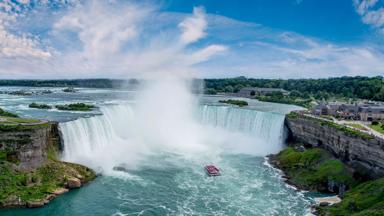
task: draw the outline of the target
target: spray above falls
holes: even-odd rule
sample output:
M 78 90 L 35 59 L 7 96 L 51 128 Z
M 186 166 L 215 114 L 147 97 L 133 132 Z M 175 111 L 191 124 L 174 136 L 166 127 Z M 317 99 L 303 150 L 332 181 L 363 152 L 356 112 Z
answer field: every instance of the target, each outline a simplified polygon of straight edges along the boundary
M 63 156 L 65 160 L 83 163 L 93 167 L 100 167 L 104 170 L 110 170 L 114 167 L 123 164 L 130 168 L 134 168 L 142 161 L 147 159 L 156 154 L 173 154 L 196 160 L 213 160 L 223 154 L 248 154 L 262 156 L 279 151 L 282 147 L 284 131 L 283 125 L 284 115 L 225 106 L 197 105 L 197 109 L 185 108 L 192 111 L 192 118 L 188 115 L 184 116 L 186 111 L 179 113 L 171 108 L 166 111 L 160 111 L 167 108 L 166 101 L 160 105 L 156 103 L 147 104 L 147 109 L 159 109 L 159 112 L 154 112 L 147 116 L 142 116 L 147 112 L 141 109 L 142 104 L 124 104 L 108 106 L 101 108 L 103 115 L 87 118 L 83 118 L 73 121 L 60 124 L 64 142 L 64 151 Z

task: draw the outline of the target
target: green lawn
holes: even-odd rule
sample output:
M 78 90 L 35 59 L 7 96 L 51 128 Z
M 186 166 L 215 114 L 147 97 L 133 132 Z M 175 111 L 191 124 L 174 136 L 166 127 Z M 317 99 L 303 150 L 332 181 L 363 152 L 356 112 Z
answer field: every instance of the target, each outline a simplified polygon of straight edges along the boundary
M 367 130 L 365 127 L 360 124 L 356 123 L 348 123 L 346 124 L 355 128 L 363 130 Z
M 378 132 L 382 134 L 384 134 L 384 130 L 382 126 L 383 124 L 380 123 L 376 125 L 369 125 L 369 127 Z
M 0 120 L 0 124 L 12 124 L 29 123 L 37 123 L 41 121 L 34 119 L 30 119 L 14 117 L 0 116 L 0 117 L 2 120 L 1 122 Z

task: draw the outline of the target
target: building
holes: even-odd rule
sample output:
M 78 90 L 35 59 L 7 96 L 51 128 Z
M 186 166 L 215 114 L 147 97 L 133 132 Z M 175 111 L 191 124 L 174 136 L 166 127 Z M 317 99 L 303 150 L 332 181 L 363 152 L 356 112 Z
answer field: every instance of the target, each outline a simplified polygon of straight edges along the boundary
M 317 115 L 329 115 L 345 119 L 356 120 L 368 121 L 379 120 L 384 120 L 384 106 L 380 105 L 362 104 L 341 104 L 337 103 L 331 104 L 322 103 L 316 106 L 312 109 L 312 114 Z
M 359 114 L 360 120 L 365 121 L 377 121 L 384 120 L 384 106 L 372 106 L 370 107 L 363 107 L 360 112 Z
M 289 93 L 289 92 L 283 89 L 279 88 L 261 88 L 251 87 L 247 87 L 239 90 L 239 93 L 238 91 L 237 96 L 244 97 L 252 97 L 257 96 L 264 95 L 277 92 L 281 92 L 284 95 L 288 95 Z
M 330 106 L 326 104 L 322 103 L 314 107 L 313 111 L 312 109 L 312 114 L 317 115 L 330 115 Z

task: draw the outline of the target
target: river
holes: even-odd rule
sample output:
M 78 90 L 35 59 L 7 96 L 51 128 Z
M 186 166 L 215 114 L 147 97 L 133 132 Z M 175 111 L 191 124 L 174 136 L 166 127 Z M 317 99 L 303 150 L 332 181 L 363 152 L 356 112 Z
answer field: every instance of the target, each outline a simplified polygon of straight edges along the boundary
M 11 216 L 26 215 L 30 216 L 45 215 L 72 216 L 77 215 L 280 215 L 308 215 L 312 200 L 310 196 L 285 184 L 279 171 L 269 166 L 265 159 L 266 154 L 276 153 L 283 148 L 285 131 L 283 126 L 284 114 L 298 107 L 287 105 L 260 102 L 248 99 L 249 107 L 241 108 L 217 103 L 224 97 L 200 96 L 196 97 L 198 104 L 193 110 L 192 119 L 172 118 L 172 115 L 179 116 L 178 110 L 174 110 L 165 118 L 161 117 L 163 104 L 154 103 L 151 112 L 143 113 L 137 103 L 134 91 L 103 89 L 90 89 L 82 88 L 78 93 L 63 93 L 60 88 L 1 87 L 0 90 L 16 90 L 39 91 L 43 89 L 49 89 L 54 93 L 28 96 L 0 95 L 0 106 L 23 116 L 59 121 L 64 143 L 63 160 L 79 163 L 89 166 L 102 174 L 96 180 L 80 189 L 71 191 L 57 198 L 45 207 L 37 209 L 15 209 L 1 210 L 0 215 Z M 27 108 L 30 102 L 57 104 L 83 102 L 95 104 L 99 108 L 89 113 L 50 110 L 39 110 Z M 202 168 L 207 164 L 214 164 L 220 168 L 222 175 L 217 177 L 208 177 Z

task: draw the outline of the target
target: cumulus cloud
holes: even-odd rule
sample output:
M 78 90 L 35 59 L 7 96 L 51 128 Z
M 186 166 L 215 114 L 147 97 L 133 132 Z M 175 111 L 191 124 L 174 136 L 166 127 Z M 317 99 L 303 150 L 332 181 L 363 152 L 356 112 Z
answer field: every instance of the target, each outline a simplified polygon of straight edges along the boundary
M 207 22 L 205 19 L 205 13 L 204 8 L 200 7 L 195 7 L 193 11 L 193 16 L 187 18 L 182 22 L 179 25 L 180 29 L 182 30 L 182 34 L 180 38 L 180 41 L 185 44 L 193 43 L 194 42 L 204 37 L 205 36 L 205 32 L 204 32 L 207 27 Z
M 7 28 L 17 21 L 18 14 L 10 13 L 13 9 L 20 12 L 20 7 L 15 3 L 11 1 L 4 1 L 0 3 L 0 58 L 21 57 L 47 58 L 51 56 L 49 52 L 39 48 L 39 42 L 36 38 L 30 37 L 25 34 L 17 35 L 8 31 Z M 22 4 L 28 4 L 28 1 L 23 1 Z
M 123 78 L 131 76 L 147 76 L 155 74 L 176 73 L 192 73 L 194 65 L 208 60 L 213 56 L 225 50 L 226 46 L 213 44 L 206 46 L 190 46 L 195 42 L 206 36 L 205 30 L 207 26 L 204 9 L 200 7 L 194 8 L 193 14 L 183 14 L 177 17 L 181 19 L 169 19 L 155 6 L 144 3 L 120 1 L 100 1 L 93 0 L 82 2 L 74 3 L 66 10 L 50 14 L 53 21 L 47 32 L 43 41 L 51 45 L 49 53 L 38 48 L 40 44 L 23 37 L 24 47 L 8 50 L 8 55 L 16 55 L 12 52 L 22 52 L 26 55 L 51 57 L 32 60 L 28 58 L 8 59 L 0 59 L 0 74 L 11 71 L 31 77 L 40 76 L 60 78 L 67 77 L 116 77 Z
M 60 36 L 65 31 L 70 31 L 76 34 L 81 42 L 82 48 L 82 57 L 88 59 L 92 58 L 97 59 L 117 52 L 122 48 L 124 44 L 136 37 L 138 33 L 137 27 L 145 16 L 149 15 L 149 10 L 138 7 L 134 5 L 122 5 L 121 8 L 102 1 L 91 1 L 85 5 L 79 5 L 75 8 L 63 16 L 58 22 L 54 24 L 54 28 L 55 34 Z
M 320 40 L 302 35 L 292 32 L 280 32 L 274 29 L 262 28 L 258 26 L 250 26 L 245 30 L 243 25 L 242 29 L 238 29 L 238 23 L 233 26 L 229 25 L 226 26 L 228 32 L 246 32 L 249 37 L 238 43 L 234 43 L 226 55 L 213 61 L 200 65 L 200 76 L 205 77 L 223 77 L 243 75 L 252 77 L 265 78 L 298 78 L 305 77 L 310 78 L 344 76 L 357 76 L 355 75 L 369 76 L 382 74 L 382 70 L 384 67 L 384 56 L 379 47 L 371 46 L 366 44 L 342 45 Z M 233 37 L 227 40 L 233 40 Z
M 5 78 L 68 78 L 91 77 L 112 77 L 116 78 L 161 76 L 174 73 L 195 74 L 201 77 L 222 77 L 244 75 L 254 77 L 277 78 L 321 77 L 348 75 L 380 75 L 384 66 L 384 57 L 380 47 L 366 43 L 348 45 L 325 41 L 292 32 L 277 30 L 254 23 L 248 23 L 217 15 L 206 13 L 202 7 L 194 7 L 192 14 L 164 12 L 156 5 L 133 1 L 80 1 L 72 0 L 67 6 L 55 7 L 54 12 L 50 8 L 50 2 L 39 1 L 39 7 L 48 8 L 46 13 L 37 13 L 32 7 L 36 1 L 16 4 L 12 1 L 1 1 L 0 23 L 0 77 Z M 377 1 L 355 1 L 356 10 L 364 16 L 367 22 L 377 23 L 378 29 L 382 24 L 382 17 L 369 14 L 377 9 Z M 38 22 L 45 16 L 49 22 Z M 61 0 L 57 0 L 54 4 L 59 4 Z
M 378 0 L 354 0 L 354 4 L 356 11 L 362 18 L 363 23 L 370 25 L 379 30 L 379 32 L 383 33 L 384 35 L 384 8 L 380 7 L 381 8 L 375 8 L 378 2 Z

